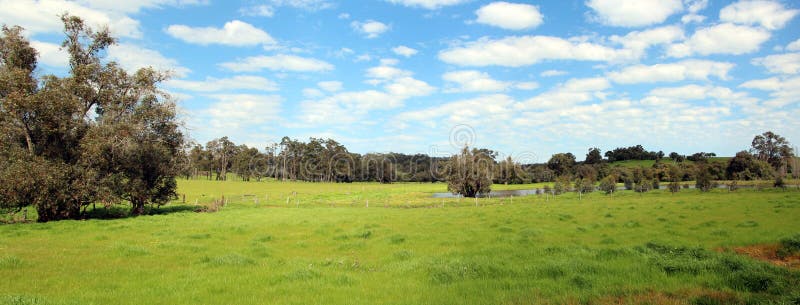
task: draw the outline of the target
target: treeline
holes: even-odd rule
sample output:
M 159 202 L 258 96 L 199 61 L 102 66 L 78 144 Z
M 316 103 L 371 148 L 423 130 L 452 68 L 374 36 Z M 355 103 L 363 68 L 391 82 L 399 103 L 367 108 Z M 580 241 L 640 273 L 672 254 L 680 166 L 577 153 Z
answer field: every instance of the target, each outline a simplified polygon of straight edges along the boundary
M 281 142 L 272 144 L 260 150 L 243 144 L 236 145 L 227 136 L 207 142 L 203 145 L 195 144 L 185 152 L 180 173 L 187 178 L 203 178 L 211 180 L 226 180 L 232 172 L 237 179 L 261 181 L 266 178 L 284 181 L 343 182 L 370 181 L 386 183 L 397 182 L 432 182 L 447 181 L 455 166 L 449 162 L 450 157 L 433 157 L 425 154 L 377 153 L 360 154 L 351 152 L 343 145 L 332 139 L 311 138 L 306 142 L 284 137 Z M 757 180 L 770 179 L 789 173 L 797 175 L 798 171 L 793 152 L 785 139 L 771 132 L 756 136 L 754 141 L 767 143 L 756 144 L 726 161 L 710 159 L 716 154 L 701 152 L 686 157 L 673 152 L 667 159 L 662 152 L 647 151 L 640 145 L 615 149 L 606 153 L 607 158 L 603 158 L 599 148 L 590 148 L 584 161 L 577 161 L 573 153 L 556 153 L 544 164 L 520 164 L 509 157 L 498 161 L 498 152 L 487 149 L 476 149 L 474 153 L 484 156 L 480 159 L 487 164 L 486 176 L 494 183 L 511 184 L 583 180 L 587 184 L 593 184 L 607 177 L 614 177 L 615 181 L 629 185 L 641 185 L 643 181 L 671 182 L 691 181 L 706 177 L 713 180 Z M 611 162 L 621 160 L 656 160 L 650 167 L 622 167 Z

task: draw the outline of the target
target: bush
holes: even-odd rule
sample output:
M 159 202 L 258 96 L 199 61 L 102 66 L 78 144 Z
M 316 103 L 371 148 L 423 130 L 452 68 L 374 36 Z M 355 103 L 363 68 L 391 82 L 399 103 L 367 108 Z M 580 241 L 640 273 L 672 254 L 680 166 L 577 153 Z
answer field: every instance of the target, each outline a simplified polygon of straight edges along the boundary
M 779 258 L 783 259 L 796 254 L 800 254 L 800 234 L 793 235 L 795 236 L 782 239 L 780 242 L 780 246 L 776 253 Z
M 604 178 L 600 181 L 600 190 L 604 192 L 607 194 L 613 193 L 616 189 L 616 177 L 612 175 L 611 175 Z

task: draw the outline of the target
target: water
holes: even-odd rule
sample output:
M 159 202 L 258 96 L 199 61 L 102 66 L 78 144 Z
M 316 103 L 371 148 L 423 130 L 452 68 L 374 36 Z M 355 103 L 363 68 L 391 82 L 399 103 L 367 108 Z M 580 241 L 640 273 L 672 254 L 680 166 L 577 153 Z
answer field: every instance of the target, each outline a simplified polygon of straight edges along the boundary
M 540 194 L 544 194 L 544 189 L 540 188 L 538 189 L 508 190 L 499 190 L 491 191 L 488 195 L 484 194 L 477 196 L 480 198 L 504 198 L 513 196 L 515 197 L 533 195 L 537 194 L 537 190 Z M 440 193 L 433 193 L 432 198 L 456 198 L 461 196 L 459 195 L 455 195 L 448 192 Z M 755 188 L 755 185 L 739 185 L 738 188 Z M 668 189 L 668 183 L 661 183 L 659 189 Z M 720 184 L 716 187 L 722 189 L 727 189 L 728 186 L 724 184 Z M 625 190 L 625 186 L 619 186 L 616 190 L 621 191 Z M 688 189 L 695 189 L 695 185 L 688 185 Z M 599 190 L 595 187 L 595 191 Z M 682 189 L 684 189 L 682 184 Z

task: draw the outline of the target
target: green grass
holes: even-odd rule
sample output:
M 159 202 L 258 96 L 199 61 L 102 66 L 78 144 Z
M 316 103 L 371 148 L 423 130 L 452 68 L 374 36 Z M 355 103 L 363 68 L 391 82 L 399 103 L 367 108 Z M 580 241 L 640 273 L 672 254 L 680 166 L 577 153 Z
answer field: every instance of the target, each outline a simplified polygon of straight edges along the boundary
M 619 192 L 612 197 L 596 193 L 581 196 L 566 194 L 556 198 L 540 196 L 480 200 L 477 208 L 472 199 L 432 199 L 429 193 L 445 191 L 445 184 L 337 184 L 179 180 L 179 190 L 190 204 L 208 202 L 223 195 L 231 202 L 218 213 L 196 213 L 177 208 L 174 213 L 134 218 L 0 225 L 0 303 L 19 304 L 486 304 L 597 303 L 635 302 L 644 296 L 656 294 L 685 303 L 715 302 L 720 294 L 744 303 L 788 302 L 800 296 L 800 273 L 715 249 L 751 244 L 774 243 L 800 232 L 800 193 L 796 189 L 702 193 L 687 189 L 675 194 L 662 191 L 646 193 Z

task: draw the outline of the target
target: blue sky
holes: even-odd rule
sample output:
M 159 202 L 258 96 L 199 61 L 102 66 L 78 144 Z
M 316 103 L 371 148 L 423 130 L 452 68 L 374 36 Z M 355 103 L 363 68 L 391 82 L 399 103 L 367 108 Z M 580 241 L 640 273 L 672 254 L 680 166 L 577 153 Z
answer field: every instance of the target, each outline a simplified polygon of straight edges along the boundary
M 262 147 L 287 135 L 294 138 L 331 137 L 359 153 L 392 151 L 409 153 L 448 154 L 464 141 L 476 146 L 491 148 L 524 162 L 542 162 L 555 152 L 572 152 L 582 158 L 590 146 L 605 150 L 642 143 L 648 149 L 690 153 L 709 150 L 725 156 L 746 148 L 754 135 L 771 129 L 793 142 L 800 142 L 800 4 L 788 1 L 616 0 L 491 2 L 463 0 L 398 0 L 370 1 L 288 0 L 243 1 L 161 0 L 132 1 L 100 0 L 0 0 L 0 23 L 22 25 L 40 53 L 40 73 L 64 74 L 67 59 L 58 46 L 63 36 L 57 15 L 66 11 L 85 18 L 91 25 L 107 24 L 120 41 L 105 54 L 128 69 L 149 66 L 173 71 L 174 77 L 162 86 L 180 105 L 181 115 L 193 139 L 201 143 L 226 135 L 238 143 Z

